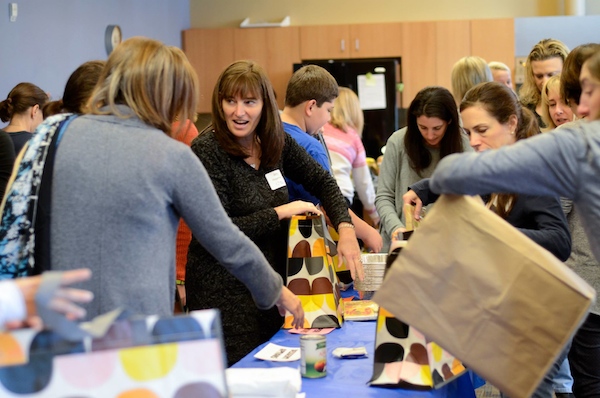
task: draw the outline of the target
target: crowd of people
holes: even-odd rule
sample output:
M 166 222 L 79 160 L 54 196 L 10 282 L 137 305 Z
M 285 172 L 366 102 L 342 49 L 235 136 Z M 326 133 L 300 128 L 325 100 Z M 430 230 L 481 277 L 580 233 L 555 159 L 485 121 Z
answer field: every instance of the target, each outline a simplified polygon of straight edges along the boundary
M 393 240 L 402 240 L 406 227 L 405 204 L 414 205 L 415 220 L 443 193 L 483 195 L 487 207 L 572 268 L 596 289 L 600 289 L 600 242 L 594 231 L 600 223 L 600 121 L 600 44 L 585 44 L 570 51 L 560 40 L 545 39 L 536 44 L 527 58 L 525 83 L 517 90 L 509 66 L 470 55 L 459 60 L 451 70 L 452 89 L 435 86 L 423 87 L 407 107 L 407 126 L 389 135 L 375 190 L 361 138 L 366 127 L 357 94 L 339 85 L 326 69 L 308 64 L 295 72 L 287 85 L 284 110 L 279 110 L 267 72 L 254 61 L 237 61 L 227 66 L 218 77 L 212 96 L 211 124 L 199 133 L 195 126 L 199 79 L 182 51 L 148 38 L 134 37 L 117 46 L 106 61 L 86 61 L 69 77 L 62 99 L 54 101 L 36 84 L 21 82 L 0 103 L 0 119 L 7 124 L 0 132 L 0 194 L 2 198 L 0 233 L 0 296 L 0 323 L 8 327 L 39 326 L 34 298 L 44 271 L 62 271 L 63 284 L 48 307 L 70 318 L 89 319 L 122 306 L 142 315 L 172 315 L 176 298 L 188 309 L 220 308 L 228 363 L 234 364 L 281 329 L 286 311 L 292 314 L 294 327 L 304 326 L 304 312 L 300 301 L 286 286 L 287 241 L 290 217 L 307 213 L 324 214 L 339 236 L 336 251 L 353 278 L 363 279 L 362 251 L 387 252 Z M 600 307 L 596 305 L 535 392 L 533 397 L 571 396 L 584 397 L 600 396 Z M 366 214 L 356 214 L 349 209 L 358 196 Z

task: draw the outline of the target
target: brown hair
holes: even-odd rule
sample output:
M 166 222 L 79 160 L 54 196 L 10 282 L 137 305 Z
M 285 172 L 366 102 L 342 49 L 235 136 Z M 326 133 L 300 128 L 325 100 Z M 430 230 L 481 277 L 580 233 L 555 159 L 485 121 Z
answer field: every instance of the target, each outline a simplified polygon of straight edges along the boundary
M 299 105 L 306 101 L 315 100 L 318 107 L 322 106 L 324 102 L 333 102 L 338 95 L 338 84 L 333 76 L 325 69 L 316 65 L 306 65 L 294 72 L 287 85 L 285 100 L 285 106 L 294 107 Z
M 578 106 L 581 93 L 581 86 L 579 80 L 582 65 L 587 59 L 600 50 L 600 44 L 596 43 L 588 43 L 576 47 L 569 53 L 564 62 L 560 80 L 561 84 L 561 95 L 568 104 L 573 100 Z
M 583 64 L 589 69 L 590 73 L 595 80 L 600 81 L 600 51 L 597 51 L 596 53 L 587 59 Z M 590 120 L 598 120 L 600 117 L 600 113 L 595 115 L 590 115 Z
M 525 80 L 519 91 L 519 95 L 521 102 L 526 106 L 536 106 L 541 100 L 541 93 L 536 84 L 534 77 L 531 63 L 534 61 L 542 61 L 553 58 L 560 58 L 564 62 L 569 52 L 568 47 L 560 41 L 555 39 L 543 39 L 534 46 L 528 55 L 525 66 Z
M 4 122 L 9 122 L 15 114 L 20 114 L 25 112 L 30 108 L 36 105 L 38 105 L 41 109 L 49 99 L 47 94 L 41 88 L 31 83 L 23 82 L 16 85 L 9 93 L 6 100 L 0 101 L 0 119 Z
M 45 117 L 63 112 L 76 113 L 84 113 L 86 104 L 89 99 L 106 63 L 105 61 L 97 60 L 86 62 L 78 67 L 70 76 L 66 84 L 62 100 L 53 101 L 48 103 L 44 106 L 43 111 Z
M 440 158 L 453 153 L 464 151 L 463 142 L 458 113 L 453 95 L 450 91 L 443 87 L 431 86 L 420 90 L 409 106 L 407 113 L 407 130 L 404 140 L 404 145 L 412 168 L 419 174 L 431 164 L 432 160 L 430 152 L 427 150 L 424 138 L 420 132 L 417 122 L 417 118 L 422 116 L 439 118 L 447 123 L 447 127 L 443 137 L 440 143 Z
M 467 92 L 460 105 L 460 112 L 477 105 L 480 106 L 501 124 L 507 124 L 513 115 L 517 117 L 517 126 L 515 132 L 515 136 L 516 140 L 524 139 L 540 133 L 537 120 L 532 111 L 521 105 L 515 93 L 505 85 L 498 82 L 485 82 L 477 85 Z M 494 211 L 503 218 L 507 218 L 517 197 L 515 194 L 493 194 L 489 202 L 497 202 Z
M 171 135 L 171 125 L 177 118 L 181 120 L 194 119 L 198 101 L 199 84 L 196 74 L 183 52 L 178 48 L 165 45 L 158 41 L 142 37 L 133 37 L 119 44 L 110 55 L 89 101 L 89 112 L 93 114 L 113 114 L 123 118 L 128 116 L 118 109 L 118 105 L 126 105 L 145 123 Z
M 260 119 L 255 131 L 261 147 L 261 164 L 271 168 L 279 162 L 284 144 L 284 131 L 272 86 L 268 77 L 263 68 L 253 61 L 245 60 L 240 60 L 229 65 L 220 75 L 214 88 L 212 98 L 212 126 L 207 127 L 205 131 L 212 128 L 215 132 L 215 136 L 220 146 L 231 155 L 244 158 L 250 155 L 244 147 L 239 143 L 234 135 L 228 129 L 222 105 L 223 100 L 238 95 L 243 97 L 252 96 L 262 99 L 263 105 Z

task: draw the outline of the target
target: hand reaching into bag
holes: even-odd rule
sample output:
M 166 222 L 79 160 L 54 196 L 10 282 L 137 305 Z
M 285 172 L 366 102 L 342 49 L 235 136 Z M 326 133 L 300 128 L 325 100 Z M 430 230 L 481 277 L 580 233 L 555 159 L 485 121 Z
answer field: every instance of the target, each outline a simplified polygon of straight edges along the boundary
M 285 286 L 283 286 L 279 300 L 276 302 L 280 315 L 285 316 L 286 310 L 290 312 L 293 316 L 294 320 L 292 326 L 295 328 L 304 328 L 304 311 L 301 304 L 300 299 Z
M 403 201 L 405 205 L 414 205 L 414 209 L 413 216 L 415 221 L 420 221 L 423 204 L 422 200 L 421 200 L 414 190 L 410 190 L 403 195 Z

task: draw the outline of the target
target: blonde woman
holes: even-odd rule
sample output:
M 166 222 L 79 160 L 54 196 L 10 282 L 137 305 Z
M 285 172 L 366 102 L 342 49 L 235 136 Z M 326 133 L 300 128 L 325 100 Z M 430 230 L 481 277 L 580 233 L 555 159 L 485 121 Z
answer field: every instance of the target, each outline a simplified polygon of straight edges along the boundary
M 541 117 L 542 107 L 541 92 L 545 83 L 550 77 L 560 74 L 562 70 L 564 62 L 569 52 L 568 48 L 565 44 L 558 40 L 552 39 L 543 39 L 534 46 L 528 55 L 525 66 L 525 80 L 519 91 L 520 100 L 522 104 L 534 112 L 541 129 L 546 127 Z
M 454 64 L 451 74 L 452 93 L 458 108 L 467 90 L 480 83 L 493 81 L 492 73 L 487 63 L 483 58 L 476 56 L 468 56 L 462 58 Z
M 364 126 L 364 117 L 358 97 L 350 88 L 340 87 L 338 96 L 334 101 L 334 107 L 331 113 L 331 120 L 323 128 L 323 135 L 330 154 L 334 176 L 342 193 L 351 206 L 356 191 L 359 198 L 372 221 L 377 225 L 380 221 L 375 205 L 375 192 L 370 171 L 366 161 L 365 149 L 361 139 Z
M 541 116 L 546 126 L 542 131 L 550 131 L 561 125 L 574 120 L 574 115 L 572 109 L 567 105 L 565 100 L 561 97 L 560 80 L 560 75 L 554 75 L 547 81 L 543 87 L 541 100 L 542 100 Z
M 491 61 L 488 65 L 491 71 L 493 78 L 493 80 L 501 83 L 512 89 L 514 92 L 514 88 L 512 82 L 512 78 L 511 69 L 505 64 L 501 62 L 495 61 Z

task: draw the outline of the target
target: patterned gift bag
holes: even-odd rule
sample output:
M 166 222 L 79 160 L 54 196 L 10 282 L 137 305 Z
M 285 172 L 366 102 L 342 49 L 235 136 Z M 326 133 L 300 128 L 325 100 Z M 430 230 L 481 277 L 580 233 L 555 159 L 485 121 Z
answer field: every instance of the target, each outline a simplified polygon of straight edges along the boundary
M 100 398 L 110 397 L 129 398 L 138 397 L 151 398 L 168 397 L 181 398 L 194 397 L 223 398 L 228 396 L 225 374 L 225 360 L 219 314 L 216 310 L 195 311 L 186 316 L 164 317 L 148 317 L 115 321 L 102 338 L 94 339 L 88 336 L 81 341 L 67 341 L 55 332 L 26 329 L 0 334 L 0 397 L 12 398 L 25 396 L 39 398 L 63 397 Z
M 288 242 L 287 287 L 300 298 L 305 314 L 305 328 L 316 328 L 341 327 L 343 320 L 343 306 L 332 259 L 335 247 L 327 229 L 324 216 L 303 216 L 293 216 L 290 222 Z M 291 328 L 293 317 L 288 313 L 285 318 L 284 328 Z
M 374 372 L 369 384 L 376 386 L 385 386 L 390 387 L 394 386 L 417 389 L 425 389 L 438 388 L 467 371 L 460 361 L 435 343 L 430 341 L 416 329 L 395 318 L 391 313 L 380 307 L 377 322 L 374 362 Z

